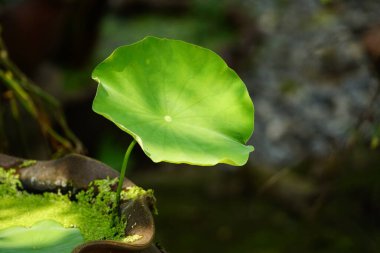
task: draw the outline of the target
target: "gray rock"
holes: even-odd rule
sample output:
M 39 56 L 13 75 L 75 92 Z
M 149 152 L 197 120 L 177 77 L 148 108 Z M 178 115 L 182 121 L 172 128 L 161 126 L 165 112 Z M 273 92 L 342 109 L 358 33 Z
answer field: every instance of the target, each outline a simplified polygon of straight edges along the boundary
M 251 73 L 245 79 L 255 102 L 255 133 L 250 143 L 254 145 L 256 150 L 250 159 L 253 163 L 279 167 L 293 166 L 308 157 L 326 156 L 334 149 L 345 145 L 355 129 L 360 116 L 368 107 L 377 85 L 377 81 L 369 69 L 369 64 L 359 39 L 354 36 L 353 31 L 359 27 L 365 27 L 376 21 L 380 23 L 380 1 L 349 1 L 343 3 L 343 11 L 327 11 L 326 7 L 318 1 L 307 0 L 297 1 L 263 1 L 243 1 L 248 5 L 253 6 L 260 30 L 264 33 L 265 40 L 257 55 L 253 56 L 257 63 Z M 380 101 L 376 101 L 376 107 L 380 109 Z

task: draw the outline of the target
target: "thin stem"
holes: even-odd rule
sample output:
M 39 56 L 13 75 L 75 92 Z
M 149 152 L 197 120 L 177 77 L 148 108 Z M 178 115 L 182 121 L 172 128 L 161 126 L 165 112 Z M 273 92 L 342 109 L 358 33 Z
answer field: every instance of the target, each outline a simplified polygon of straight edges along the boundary
M 130 144 L 125 154 L 122 166 L 120 173 L 118 185 L 116 198 L 117 207 L 119 207 L 120 200 L 120 196 L 123 184 L 129 158 L 132 150 L 136 143 L 136 140 L 133 140 Z

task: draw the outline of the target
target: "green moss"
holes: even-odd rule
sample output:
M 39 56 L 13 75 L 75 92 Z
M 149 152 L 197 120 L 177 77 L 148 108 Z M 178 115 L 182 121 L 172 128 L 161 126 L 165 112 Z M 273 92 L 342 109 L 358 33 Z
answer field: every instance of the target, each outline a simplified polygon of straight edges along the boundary
M 21 182 L 19 180 L 18 175 L 15 174 L 15 170 L 12 169 L 7 171 L 0 167 L 0 197 L 4 195 L 14 195 L 18 193 L 18 188 L 21 188 L 22 186 Z
M 17 189 L 21 184 L 13 170 L 7 171 L 0 168 L 0 229 L 6 228 L 12 226 L 26 226 L 28 227 L 41 220 L 52 219 L 60 223 L 65 227 L 78 227 L 86 241 L 106 239 L 121 240 L 125 237 L 124 232 L 126 221 L 118 218 L 113 211 L 115 207 L 114 201 L 116 197 L 115 192 L 111 191 L 111 186 L 118 180 L 99 180 L 92 183 L 87 191 L 83 191 L 77 194 L 77 201 L 70 201 L 69 195 L 56 194 L 52 193 L 36 194 L 31 194 L 24 191 L 18 191 Z
M 140 187 L 136 186 L 131 186 L 133 187 L 128 187 L 126 191 L 122 191 L 121 194 L 121 199 L 124 200 L 132 200 L 136 199 L 140 197 L 147 197 L 151 199 L 152 200 L 153 208 L 153 213 L 157 215 L 158 213 L 158 211 L 155 205 L 156 200 L 154 196 L 154 191 L 151 189 L 146 190 Z
M 150 189 L 146 190 L 140 187 L 136 186 L 132 186 L 132 187 L 127 188 L 127 191 L 123 191 L 122 194 L 121 199 L 126 200 L 135 199 L 142 196 L 148 196 L 154 198 L 153 194 L 153 190 Z
M 26 160 L 18 167 L 22 168 L 29 167 L 37 163 L 37 161 L 35 160 Z
M 91 183 L 86 191 L 79 192 L 75 197 L 77 201 L 70 201 L 70 193 L 66 194 L 57 193 L 32 194 L 20 190 L 23 186 L 14 170 L 5 170 L 0 167 L 0 230 L 12 226 L 17 226 L 30 227 L 35 223 L 42 220 L 52 219 L 60 223 L 66 228 L 75 227 L 79 229 L 86 241 L 108 239 L 117 240 L 121 240 L 125 242 L 132 242 L 141 238 L 140 234 L 125 237 L 124 233 L 127 220 L 122 220 L 115 214 L 116 206 L 116 193 L 110 188 L 117 184 L 117 178 L 113 179 L 96 180 Z M 134 186 L 122 192 L 122 199 L 125 200 L 135 199 L 145 195 L 154 200 L 153 190 L 145 190 L 140 187 Z

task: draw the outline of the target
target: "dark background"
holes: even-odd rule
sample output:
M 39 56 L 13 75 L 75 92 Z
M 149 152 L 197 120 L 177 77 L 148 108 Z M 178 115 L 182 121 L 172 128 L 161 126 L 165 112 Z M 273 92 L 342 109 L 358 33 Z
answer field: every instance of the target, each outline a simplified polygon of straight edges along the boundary
M 138 147 L 133 151 L 130 178 L 140 186 L 154 189 L 158 200 L 159 214 L 156 218 L 157 241 L 170 252 L 256 252 L 260 253 L 313 252 L 380 252 L 380 155 L 379 151 L 380 125 L 380 2 L 375 0 L 302 0 L 298 1 L 282 0 L 181 0 L 52 0 L 0 0 L 0 21 L 2 36 L 10 58 L 30 80 L 56 98 L 61 104 L 69 126 L 83 144 L 82 152 L 108 164 L 116 169 L 120 167 L 123 155 L 131 139 L 114 125 L 90 110 L 97 83 L 90 79 L 92 69 L 118 46 L 135 42 L 149 35 L 185 40 L 215 50 L 236 71 L 246 84 L 255 105 L 255 131 L 249 143 L 256 146 L 247 165 L 239 168 L 225 165 L 204 168 L 185 165 L 153 164 Z M 49 159 L 57 156 L 56 151 L 41 134 L 38 123 L 25 112 L 16 120 L 9 117 L 10 103 L 6 98 L 6 90 L 0 81 L 1 103 L 0 152 L 35 159 Z

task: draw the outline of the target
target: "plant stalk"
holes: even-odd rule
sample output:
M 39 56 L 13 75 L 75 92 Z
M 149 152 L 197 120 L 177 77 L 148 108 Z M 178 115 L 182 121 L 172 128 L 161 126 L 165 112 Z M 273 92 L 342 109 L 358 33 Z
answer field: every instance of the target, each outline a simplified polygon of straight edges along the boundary
M 120 173 L 119 179 L 116 196 L 117 199 L 116 200 L 117 207 L 119 207 L 120 201 L 120 196 L 124 180 L 126 172 L 129 159 L 132 150 L 136 143 L 136 142 L 135 138 L 130 144 L 125 154 L 122 166 Z

